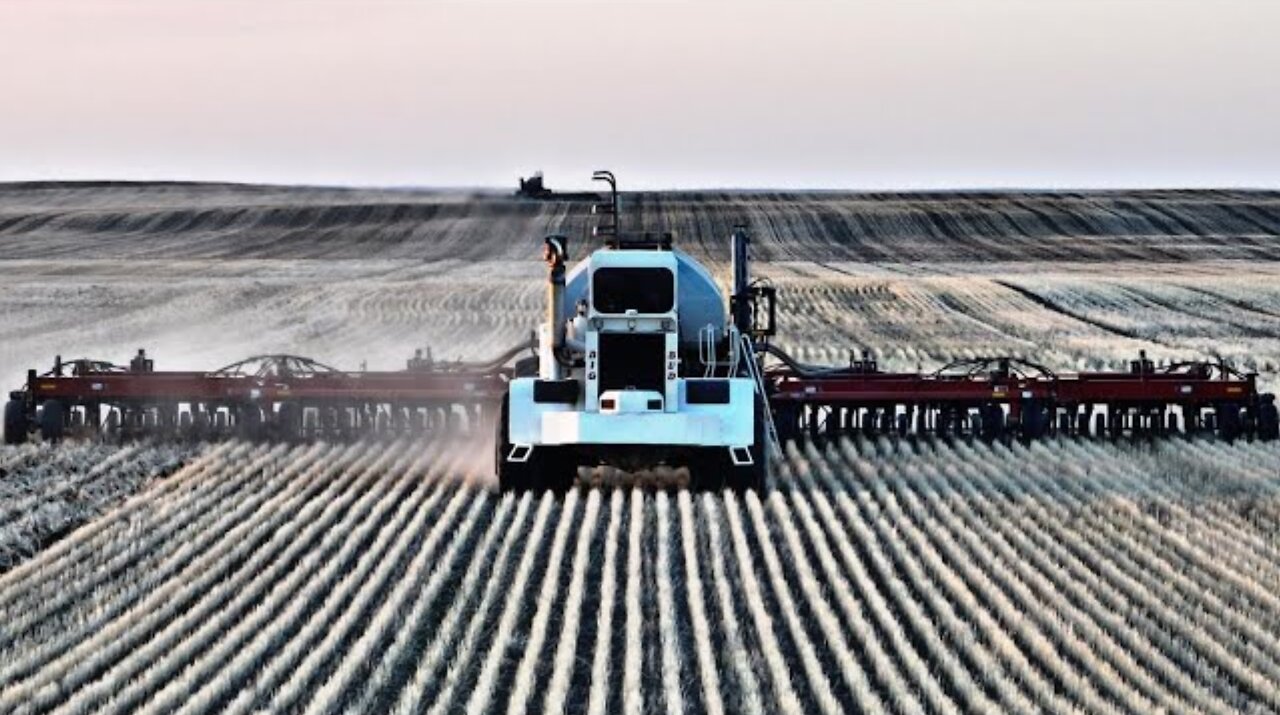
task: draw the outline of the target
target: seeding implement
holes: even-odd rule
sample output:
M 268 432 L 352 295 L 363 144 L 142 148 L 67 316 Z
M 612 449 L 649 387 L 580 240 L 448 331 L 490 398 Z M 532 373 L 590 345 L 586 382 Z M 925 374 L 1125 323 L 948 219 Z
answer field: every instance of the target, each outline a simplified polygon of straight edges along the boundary
M 629 470 L 658 464 L 688 467 L 695 487 L 757 489 L 765 486 L 770 452 L 783 440 L 851 433 L 901 436 L 929 434 L 999 439 L 1035 439 L 1054 434 L 1117 437 L 1213 432 L 1228 440 L 1280 438 L 1280 418 L 1272 395 L 1259 393 L 1255 374 L 1243 374 L 1222 363 L 1190 362 L 1159 366 L 1142 354 L 1123 372 L 1058 373 L 1019 358 L 995 357 L 956 362 L 932 373 L 885 373 L 868 353 L 837 367 L 802 364 L 769 341 L 777 333 L 776 290 L 750 277 L 747 234 L 737 229 L 731 236 L 731 293 L 727 303 L 707 268 L 673 247 L 670 235 L 625 236 L 619 231 L 617 183 L 608 171 L 592 177 L 609 183 L 609 199 L 594 208 L 606 218 L 596 231 L 606 244 L 568 270 L 568 239 L 552 235 L 543 240 L 548 272 L 547 315 L 536 336 L 486 364 L 437 362 L 419 353 L 400 371 L 344 371 L 293 355 L 258 356 L 212 372 L 160 371 L 143 350 L 126 367 L 94 360 L 57 360 L 49 372 L 29 371 L 25 386 L 11 393 L 4 414 L 4 441 L 17 444 L 37 433 L 47 441 L 90 431 L 124 439 L 152 433 L 181 438 L 341 439 L 447 430 L 494 430 L 497 477 L 503 488 L 566 488 L 583 465 L 612 464 Z

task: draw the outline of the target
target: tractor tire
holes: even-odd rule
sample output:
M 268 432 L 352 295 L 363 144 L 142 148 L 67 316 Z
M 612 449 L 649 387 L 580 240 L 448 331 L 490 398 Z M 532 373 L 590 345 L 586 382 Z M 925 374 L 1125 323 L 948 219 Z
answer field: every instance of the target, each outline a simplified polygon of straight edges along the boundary
M 757 395 L 753 411 L 753 444 L 748 448 L 753 464 L 740 466 L 734 465 L 725 452 L 725 458 L 728 463 L 726 471 L 726 487 L 736 492 L 756 491 L 762 494 L 766 491 L 768 472 L 768 446 L 764 422 L 764 412 L 763 399 Z
M 54 443 L 60 442 L 65 433 L 66 423 L 66 409 L 59 400 L 48 400 L 42 406 L 39 417 L 39 425 L 42 438 L 46 441 Z
M 766 484 L 766 466 L 763 462 L 763 456 L 757 455 L 754 446 L 751 450 L 755 463 L 751 465 L 739 466 L 730 465 L 726 487 L 738 493 L 744 493 L 748 491 L 764 492 Z
M 25 409 L 25 405 L 19 400 L 11 400 L 6 403 L 4 413 L 4 444 L 9 445 L 17 445 L 25 443 L 28 439 L 29 423 Z
M 777 408 L 775 417 L 775 421 L 780 441 L 784 442 L 796 439 L 800 436 L 799 422 L 800 418 L 798 408 L 788 405 L 784 405 Z
M 530 474 L 536 457 L 531 454 L 529 462 L 519 463 L 506 461 L 512 446 L 509 440 L 509 395 L 504 395 L 495 425 L 495 473 L 501 493 L 520 492 L 530 489 Z
M 690 473 L 689 490 L 696 492 L 720 492 L 726 487 L 726 478 L 727 470 L 731 467 L 723 449 L 713 448 L 700 450 L 698 454 L 691 459 L 688 465 Z
M 530 459 L 533 467 L 530 474 L 530 479 L 533 488 L 565 495 L 575 487 L 578 474 L 578 461 L 569 449 L 562 447 L 538 447 Z

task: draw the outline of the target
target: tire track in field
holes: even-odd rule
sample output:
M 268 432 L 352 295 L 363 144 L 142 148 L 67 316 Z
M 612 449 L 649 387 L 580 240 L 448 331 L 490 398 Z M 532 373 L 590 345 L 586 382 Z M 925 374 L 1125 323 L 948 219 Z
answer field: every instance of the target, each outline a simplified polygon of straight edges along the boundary
M 1142 342 L 1152 342 L 1170 347 L 1179 347 L 1159 339 L 1141 335 L 1135 331 L 1124 329 L 1090 317 L 1061 305 L 1037 293 L 1006 280 L 997 279 L 992 282 L 1018 294 L 1045 309 L 1064 316 L 1106 332 Z

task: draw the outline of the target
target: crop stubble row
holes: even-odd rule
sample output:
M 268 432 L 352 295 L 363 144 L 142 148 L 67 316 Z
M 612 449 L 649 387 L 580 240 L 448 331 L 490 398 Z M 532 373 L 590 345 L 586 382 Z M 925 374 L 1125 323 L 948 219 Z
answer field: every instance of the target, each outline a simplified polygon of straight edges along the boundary
M 853 708 L 907 712 L 1129 712 L 1260 712 L 1280 708 L 1280 618 L 1275 445 L 1181 441 L 1149 447 L 1080 441 L 1019 445 L 844 441 L 824 449 L 792 446 L 779 465 L 778 489 L 768 496 L 606 489 L 572 491 L 567 497 L 494 495 L 466 473 L 475 458 L 455 445 L 221 445 L 0 578 L 0 709 L 16 712 L 283 710 L 503 711 L 838 712 Z

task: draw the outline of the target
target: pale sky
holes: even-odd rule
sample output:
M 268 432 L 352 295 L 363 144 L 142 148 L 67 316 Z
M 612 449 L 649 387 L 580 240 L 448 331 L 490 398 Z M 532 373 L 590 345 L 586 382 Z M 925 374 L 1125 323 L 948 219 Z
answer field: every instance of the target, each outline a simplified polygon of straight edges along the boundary
M 1197 186 L 1280 187 L 1280 2 L 1269 0 L 899 0 L 892 2 L 669 0 L 564 1 L 420 0 L 415 2 L 267 0 L 0 0 L 0 179 L 195 179 L 355 185 L 509 186 L 518 175 L 542 168 L 553 186 L 581 186 L 592 168 L 613 168 L 628 188 L 725 187 L 907 188 Z

